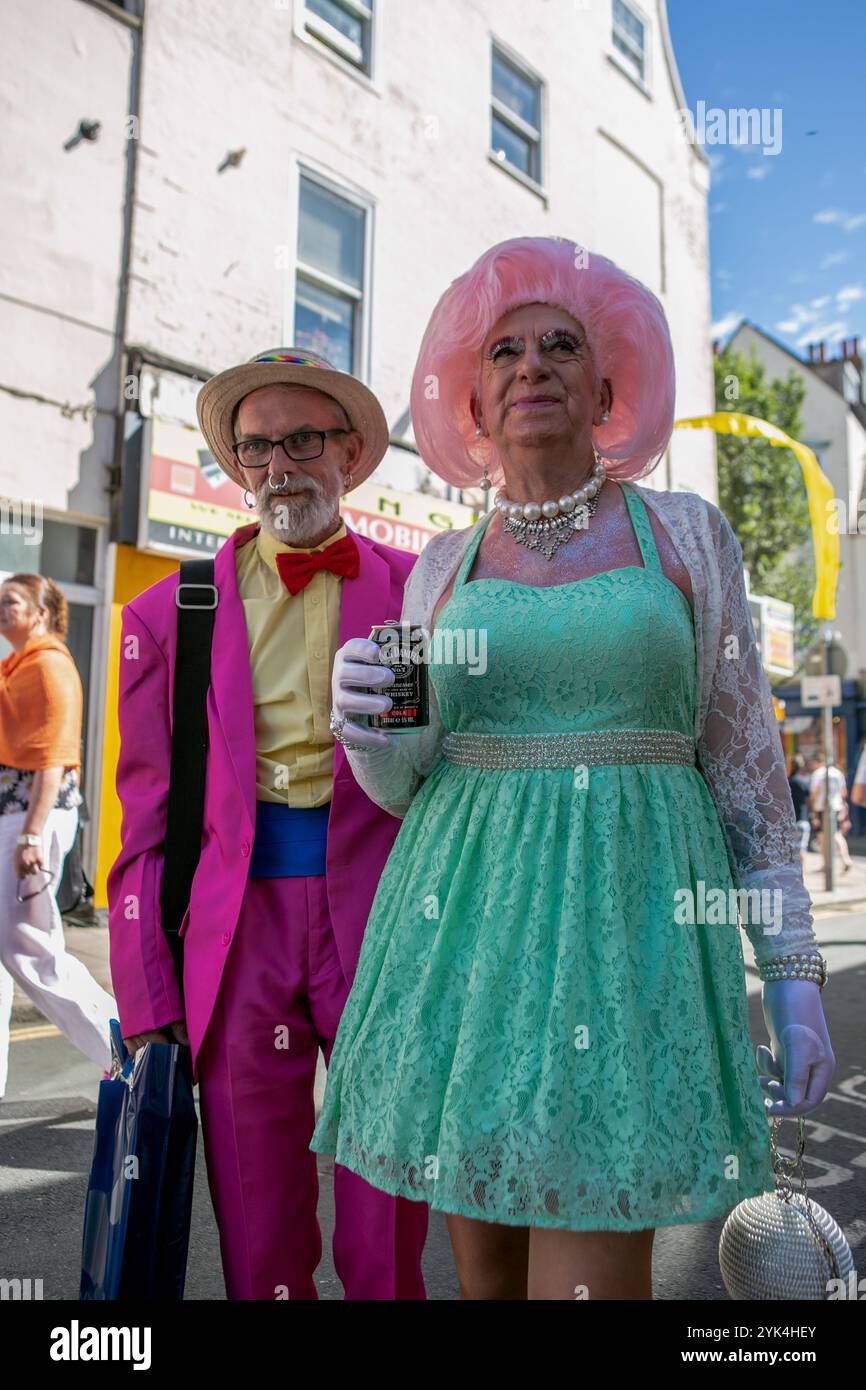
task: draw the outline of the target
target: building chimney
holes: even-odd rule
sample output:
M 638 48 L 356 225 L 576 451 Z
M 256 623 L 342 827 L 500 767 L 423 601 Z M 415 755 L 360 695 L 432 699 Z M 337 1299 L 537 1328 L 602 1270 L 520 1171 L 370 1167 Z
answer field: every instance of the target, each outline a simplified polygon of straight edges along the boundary
M 811 365 L 815 359 L 815 343 L 808 343 L 808 361 Z
M 818 345 L 818 360 L 820 364 L 824 364 L 826 361 L 826 343 L 823 339 Z

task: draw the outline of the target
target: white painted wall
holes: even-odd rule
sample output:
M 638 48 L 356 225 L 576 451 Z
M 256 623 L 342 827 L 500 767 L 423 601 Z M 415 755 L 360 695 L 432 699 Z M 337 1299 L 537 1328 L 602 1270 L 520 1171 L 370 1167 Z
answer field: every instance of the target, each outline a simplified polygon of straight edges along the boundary
M 660 5 L 643 5 L 651 24 L 649 95 L 626 75 L 611 57 L 609 0 L 378 0 L 377 62 L 373 82 L 349 74 L 316 44 L 302 39 L 302 0 L 238 0 L 216 11 L 210 0 L 148 0 L 145 30 L 143 100 L 128 339 L 185 362 L 215 370 L 292 337 L 298 169 L 304 162 L 365 195 L 374 206 L 366 374 L 394 423 L 406 408 L 412 364 L 430 311 L 445 286 L 493 242 L 517 234 L 565 234 L 616 259 L 660 293 L 670 318 L 677 359 L 679 415 L 711 408 L 705 162 L 676 136 L 675 112 L 681 100 L 665 49 Z M 4 214 L 0 222 L 0 292 L 5 331 L 0 337 L 0 493 L 23 498 L 35 491 L 33 474 L 9 440 L 39 441 L 38 489 L 44 506 L 84 517 L 106 516 L 105 465 L 110 462 L 114 395 L 113 338 L 121 249 L 131 31 L 84 0 L 6 0 L 0 104 L 5 136 L 0 154 Z M 488 159 L 490 36 L 519 54 L 546 82 L 544 201 Z M 713 437 L 689 432 L 674 438 L 672 484 L 715 496 Z M 99 141 L 62 150 L 82 116 L 102 121 Z M 228 149 L 247 148 L 241 167 L 216 173 Z M 664 464 L 651 482 L 667 485 Z
M 114 411 L 116 383 L 112 365 L 121 244 L 131 34 L 127 27 L 79 0 L 5 0 L 3 8 L 3 49 L 0 64 L 0 186 L 3 190 L 0 223 L 0 436 L 0 495 L 40 500 L 44 507 L 94 518 L 107 516 L 104 465 L 111 461 L 113 426 L 110 416 L 93 416 L 94 406 Z M 82 118 L 102 121 L 98 141 L 63 150 Z
M 141 142 L 129 339 L 209 370 L 221 368 L 292 337 L 298 167 L 305 162 L 368 197 L 374 205 L 368 376 L 393 424 L 406 409 L 412 365 L 430 312 L 441 292 L 491 243 L 519 234 L 564 234 L 620 261 L 659 291 L 671 320 L 678 366 L 678 414 L 693 414 L 712 409 L 705 162 L 677 139 L 675 112 L 680 103 L 665 56 L 656 4 L 643 7 L 653 17 L 651 95 L 647 95 L 609 59 L 609 1 L 536 0 L 379 0 L 378 59 L 373 83 L 349 75 L 318 46 L 298 37 L 293 6 L 237 0 L 216 15 L 211 0 L 149 0 L 146 24 Z M 547 203 L 488 160 L 490 35 L 509 46 L 547 81 Z M 672 484 L 716 497 L 713 436 L 689 431 L 674 438 Z M 216 172 L 229 149 L 247 150 L 240 168 Z M 662 466 L 651 481 L 667 486 Z

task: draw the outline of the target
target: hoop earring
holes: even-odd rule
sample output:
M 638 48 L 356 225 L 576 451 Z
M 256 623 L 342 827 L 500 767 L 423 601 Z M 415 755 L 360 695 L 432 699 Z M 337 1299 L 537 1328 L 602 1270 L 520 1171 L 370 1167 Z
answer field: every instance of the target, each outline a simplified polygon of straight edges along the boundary
M 268 481 L 269 490 L 276 492 L 281 491 L 288 479 L 288 474 L 284 472 L 280 481 L 279 481 L 275 487 L 272 478 L 269 474 Z
M 253 494 L 246 488 L 243 493 L 243 499 L 245 504 L 248 509 L 253 509 L 255 506 L 255 499 Z M 248 498 L 252 498 L 252 500 L 247 500 Z

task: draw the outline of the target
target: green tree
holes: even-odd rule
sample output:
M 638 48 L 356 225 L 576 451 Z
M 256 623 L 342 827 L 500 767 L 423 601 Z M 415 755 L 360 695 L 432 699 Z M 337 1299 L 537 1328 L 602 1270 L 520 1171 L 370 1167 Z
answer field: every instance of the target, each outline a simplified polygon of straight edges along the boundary
M 752 590 L 794 604 L 796 660 L 801 661 L 818 638 L 819 626 L 811 611 L 815 569 L 807 495 L 800 465 L 791 451 L 748 436 L 717 435 L 719 505 L 740 540 Z M 776 377 L 767 382 L 765 369 L 753 347 L 749 356 L 729 348 L 714 358 L 716 409 L 746 414 L 774 423 L 794 439 L 799 439 L 802 426 L 800 411 L 806 390 L 802 377 L 792 369 L 785 380 Z

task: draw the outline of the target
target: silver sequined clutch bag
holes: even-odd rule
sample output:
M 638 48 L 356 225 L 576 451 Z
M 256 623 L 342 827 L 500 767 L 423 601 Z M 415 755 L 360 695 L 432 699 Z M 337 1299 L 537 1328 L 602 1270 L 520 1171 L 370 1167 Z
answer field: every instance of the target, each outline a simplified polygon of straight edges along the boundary
M 827 1300 L 835 1289 L 830 1280 L 841 1280 L 846 1287 L 855 1262 L 844 1234 L 831 1215 L 808 1197 L 802 1160 L 805 1143 L 804 1119 L 799 1116 L 797 1150 L 791 1167 L 787 1169 L 775 1143 L 782 1116 L 772 1116 L 771 1121 L 771 1146 L 776 1184 L 774 1191 L 742 1201 L 729 1215 L 720 1237 L 719 1262 L 723 1280 L 731 1300 Z M 795 1192 L 791 1178 L 798 1174 L 802 1189 Z

